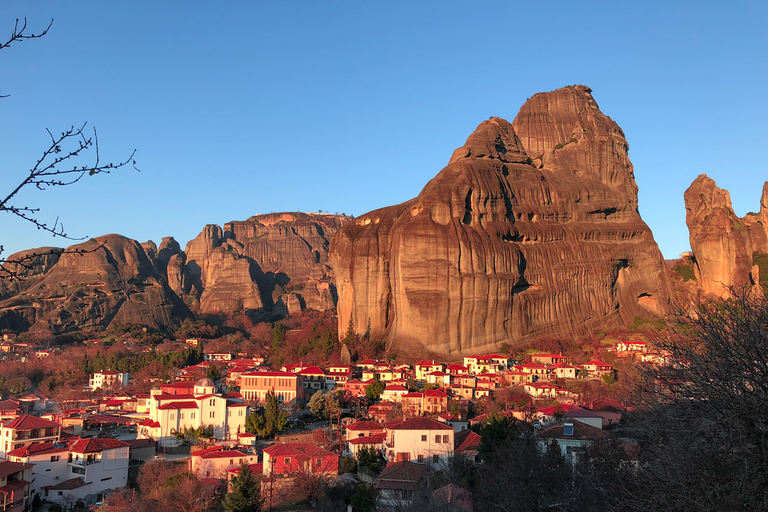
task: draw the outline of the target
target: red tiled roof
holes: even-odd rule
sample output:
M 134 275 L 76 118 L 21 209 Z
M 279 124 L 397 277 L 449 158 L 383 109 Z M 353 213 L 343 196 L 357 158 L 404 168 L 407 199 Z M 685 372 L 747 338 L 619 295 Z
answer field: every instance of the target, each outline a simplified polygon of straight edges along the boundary
M 294 377 L 297 375 L 291 372 L 279 371 L 266 371 L 262 372 L 255 372 L 244 374 L 241 376 L 250 377 L 265 377 L 263 376 L 270 377 Z
M 422 366 L 434 366 L 436 365 L 434 361 L 435 360 L 422 360 L 417 363 L 416 364 L 417 367 Z
M 279 456 L 302 455 L 312 457 L 316 457 L 337 456 L 335 454 L 315 445 L 308 443 L 282 443 L 265 448 L 263 451 L 272 457 Z
M 253 463 L 249 465 L 252 474 L 257 475 L 263 473 L 263 463 Z M 237 467 L 228 470 L 228 472 L 232 473 L 236 475 L 239 475 L 241 469 L 241 465 Z
M 316 366 L 309 366 L 305 368 L 298 372 L 299 375 L 325 375 L 325 372 L 320 368 Z
M 23 480 L 18 480 L 9 482 L 4 486 L 0 488 L 0 493 L 6 494 L 11 494 L 24 488 L 32 484 L 31 482 Z
M 590 440 L 600 440 L 609 438 L 610 434 L 603 430 L 583 423 L 577 420 L 566 422 L 574 425 L 574 431 L 573 435 L 564 435 L 564 422 L 559 423 L 544 429 L 538 433 L 538 437 L 546 439 L 557 439 Z
M 70 447 L 70 451 L 77 453 L 83 453 L 81 454 L 99 452 L 104 450 L 130 446 L 129 444 L 116 439 L 102 438 L 90 438 L 86 439 L 82 439 L 76 442 Z
M 157 408 L 159 410 L 176 409 L 176 410 L 187 409 L 198 409 L 198 406 L 196 402 L 188 401 L 175 401 L 163 405 Z
M 73 490 L 90 484 L 91 483 L 86 483 L 82 477 L 77 477 L 62 482 L 48 488 L 50 490 L 56 491 L 61 490 Z
M 439 421 L 430 418 L 422 417 L 413 417 L 415 418 L 410 418 L 403 421 L 394 422 L 386 426 L 390 430 L 449 430 L 454 431 L 453 427 Z
M 193 454 L 203 459 L 230 458 L 242 458 L 247 457 L 246 453 L 235 450 L 218 450 L 214 451 L 206 452 L 202 454 L 197 453 Z
M 21 415 L 23 416 L 10 420 L 3 425 L 4 427 L 19 430 L 27 430 L 47 428 L 53 428 L 59 426 L 59 424 L 45 419 L 29 415 Z
M 33 455 L 38 455 L 68 451 L 69 447 L 67 443 L 60 443 L 46 442 L 44 443 L 38 443 L 15 449 L 8 452 L 6 455 L 16 457 L 27 457 Z
M 360 437 L 349 440 L 349 444 L 356 445 L 371 445 L 380 444 L 384 441 L 386 437 L 386 433 L 382 432 L 368 436 Z
M 357 431 L 383 430 L 385 428 L 380 424 L 376 422 L 372 421 L 358 421 L 360 422 L 353 423 L 346 426 L 346 430 Z
M 455 434 L 454 444 L 456 453 L 477 450 L 481 442 L 481 436 L 471 430 L 465 430 Z
M 175 401 L 186 400 L 195 400 L 197 397 L 193 394 L 161 394 L 157 395 L 153 395 L 153 397 L 156 401 L 169 400 Z

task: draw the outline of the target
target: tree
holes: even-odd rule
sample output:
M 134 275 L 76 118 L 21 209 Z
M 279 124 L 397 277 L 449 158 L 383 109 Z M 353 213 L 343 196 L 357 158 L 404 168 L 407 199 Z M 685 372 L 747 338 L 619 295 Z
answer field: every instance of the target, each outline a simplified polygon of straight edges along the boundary
M 214 489 L 210 486 L 202 485 L 197 476 L 192 473 L 186 472 L 181 472 L 169 478 L 160 486 L 159 501 L 163 510 L 170 512 L 204 512 L 212 508 L 215 497 Z
M 254 476 L 251 471 L 250 466 L 247 462 L 243 462 L 238 475 L 231 481 L 231 491 L 225 498 L 223 502 L 225 512 L 260 512 L 264 501 L 261 495 L 261 484 Z
M 265 398 L 265 406 L 261 412 L 254 412 L 246 418 L 246 431 L 256 434 L 263 437 L 268 437 L 284 430 L 288 427 L 288 416 L 286 412 L 280 409 L 279 403 L 273 392 L 269 391 Z
M 640 465 L 628 491 L 620 493 L 630 479 L 616 479 L 603 482 L 606 494 L 619 496 L 626 505 L 625 510 L 714 510 L 768 510 L 768 304 L 765 299 L 741 290 L 733 290 L 731 299 L 707 303 L 693 310 L 679 313 L 673 327 L 655 337 L 652 344 L 664 357 L 659 363 L 642 367 L 641 398 L 645 405 L 645 413 L 634 420 L 631 434 L 641 442 Z
M 366 397 L 374 400 L 378 400 L 382 394 L 386 386 L 384 382 L 380 380 L 374 380 L 374 381 L 365 386 L 364 392 Z
M 40 208 L 21 204 L 15 202 L 23 190 L 30 189 L 45 190 L 50 188 L 74 185 L 84 177 L 105 174 L 130 164 L 135 168 L 135 149 L 127 159 L 113 163 L 103 163 L 100 156 L 98 139 L 96 130 L 89 131 L 86 123 L 72 127 L 54 135 L 50 130 L 46 130 L 51 141 L 31 167 L 5 197 L 0 200 L 0 212 L 5 212 L 29 222 L 38 229 L 48 232 L 53 236 L 71 240 L 82 240 L 87 237 L 75 237 L 68 234 L 58 217 L 51 223 L 42 221 L 39 216 Z M 2 257 L 4 247 L 0 243 L 0 279 L 23 277 L 41 257 L 71 253 L 80 253 L 98 250 L 100 245 L 92 249 L 63 249 L 45 250 L 40 252 L 28 251 L 7 259 Z M 22 41 L 44 37 L 52 27 L 53 19 L 43 31 L 36 34 L 27 32 L 28 27 L 26 18 L 21 22 L 17 19 L 10 37 L 7 41 L 0 43 L 0 51 Z M 9 95 L 0 95 L 1 99 Z
M 308 407 L 311 413 L 315 416 L 319 418 L 325 418 L 325 410 L 326 402 L 325 395 L 322 391 L 318 391 L 313 394 L 308 403 Z

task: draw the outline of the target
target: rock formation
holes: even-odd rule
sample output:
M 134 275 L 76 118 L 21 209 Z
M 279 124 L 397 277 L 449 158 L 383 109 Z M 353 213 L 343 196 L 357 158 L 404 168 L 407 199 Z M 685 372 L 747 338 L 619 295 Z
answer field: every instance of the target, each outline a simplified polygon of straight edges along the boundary
M 566 336 L 582 335 L 665 312 L 672 292 L 659 249 L 637 210 L 637 191 L 625 136 L 617 124 L 601 112 L 586 86 L 575 86 L 535 95 L 523 106 L 513 123 L 495 117 L 482 123 L 454 153 L 446 167 L 411 201 L 367 213 L 339 230 L 331 245 L 331 259 L 339 292 L 338 312 L 340 332 L 352 321 L 356 331 L 383 337 L 400 352 L 457 355 L 496 349 L 503 342 L 511 344 L 539 335 Z
M 0 302 L 0 327 L 18 330 L 49 330 L 55 334 L 81 329 L 106 328 L 113 323 L 128 322 L 156 328 L 174 327 L 185 317 L 191 316 L 190 312 L 170 289 L 155 268 L 140 244 L 119 235 L 107 235 L 69 248 L 49 264 L 41 266 L 40 271 L 19 282 L 20 292 Z
M 192 316 L 189 306 L 197 313 L 245 313 L 255 320 L 266 320 L 308 308 L 325 310 L 335 308 L 336 293 L 328 260 L 330 239 L 339 227 L 348 221 L 347 217 L 324 214 L 283 213 L 254 216 L 246 221 L 229 222 L 224 228 L 210 224 L 182 251 L 178 242 L 171 237 L 164 237 L 158 248 L 153 241 L 140 243 L 118 235 L 107 235 L 90 242 L 69 248 L 60 256 L 61 249 L 43 248 L 16 254 L 9 259 L 17 260 L 31 254 L 42 254 L 28 258 L 27 265 L 12 267 L 21 279 L 0 279 L 0 327 L 17 330 L 44 329 L 57 333 L 106 328 L 114 322 L 128 322 L 171 331 L 185 318 Z M 74 255 L 80 249 L 86 252 Z
M 719 188 L 714 180 L 703 174 L 696 178 L 684 194 L 686 211 L 686 221 L 689 231 L 690 244 L 694 259 L 694 272 L 700 287 L 705 296 L 724 298 L 730 297 L 732 289 L 753 285 L 759 282 L 759 269 L 755 262 L 755 255 L 768 253 L 768 181 L 763 188 L 759 213 L 750 213 L 740 219 L 734 212 L 728 191 Z

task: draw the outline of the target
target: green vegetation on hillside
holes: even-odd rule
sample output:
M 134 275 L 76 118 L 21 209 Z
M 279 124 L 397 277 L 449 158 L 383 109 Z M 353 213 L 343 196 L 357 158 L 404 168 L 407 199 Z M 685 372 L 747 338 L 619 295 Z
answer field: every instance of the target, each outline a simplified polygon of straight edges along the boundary
M 765 293 L 768 293 L 768 254 L 764 253 L 759 253 L 757 252 L 753 254 L 753 260 L 752 264 L 758 266 L 759 270 L 759 283 Z

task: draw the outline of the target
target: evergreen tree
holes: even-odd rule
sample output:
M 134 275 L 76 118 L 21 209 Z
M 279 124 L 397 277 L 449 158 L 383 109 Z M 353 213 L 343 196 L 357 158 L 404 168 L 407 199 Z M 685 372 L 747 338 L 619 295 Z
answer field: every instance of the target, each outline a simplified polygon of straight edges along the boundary
M 309 399 L 308 407 L 311 413 L 315 416 L 322 419 L 326 416 L 325 413 L 326 404 L 324 392 L 318 391 Z
M 248 462 L 243 462 L 240 469 L 239 475 L 234 478 L 231 483 L 231 492 L 227 494 L 223 502 L 223 507 L 226 512 L 260 512 L 264 501 L 261 495 L 260 482 L 253 476 Z

